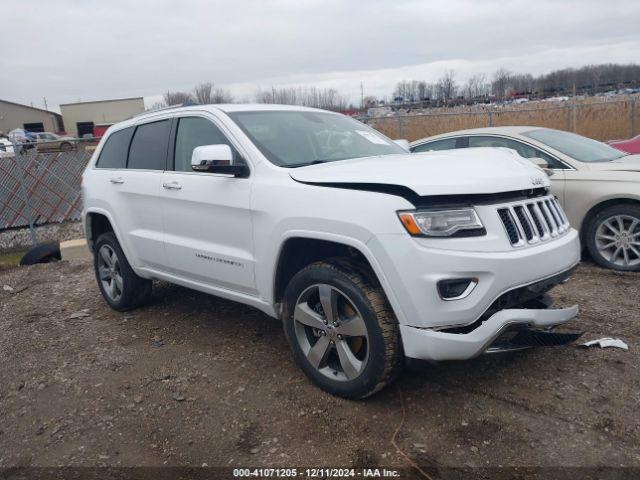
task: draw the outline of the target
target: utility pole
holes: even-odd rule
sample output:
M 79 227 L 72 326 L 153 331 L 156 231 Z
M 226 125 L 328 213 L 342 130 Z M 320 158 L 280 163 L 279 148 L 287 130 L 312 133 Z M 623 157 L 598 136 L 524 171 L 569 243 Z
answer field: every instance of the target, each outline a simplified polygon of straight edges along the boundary
M 574 133 L 577 132 L 577 122 L 576 101 L 576 87 L 574 82 L 573 87 L 572 110 L 572 117 L 573 128 L 572 130 Z
M 43 98 L 45 109 L 46 110 L 48 111 L 48 109 L 46 97 L 43 97 Z
M 360 84 L 361 94 L 361 107 L 364 111 L 365 104 L 364 106 L 364 90 L 363 83 L 362 80 Z

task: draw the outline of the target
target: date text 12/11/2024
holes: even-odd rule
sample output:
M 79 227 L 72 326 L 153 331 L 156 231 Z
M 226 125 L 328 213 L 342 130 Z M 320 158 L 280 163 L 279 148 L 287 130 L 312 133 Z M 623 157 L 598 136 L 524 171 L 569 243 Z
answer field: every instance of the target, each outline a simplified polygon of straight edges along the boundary
M 397 470 L 381 468 L 365 468 L 361 469 L 347 468 L 265 468 L 258 468 L 252 469 L 249 468 L 245 469 L 233 469 L 233 477 L 238 478 L 246 477 L 249 478 L 270 478 L 296 477 L 307 478 L 354 478 L 358 477 L 365 478 L 399 478 L 401 473 Z

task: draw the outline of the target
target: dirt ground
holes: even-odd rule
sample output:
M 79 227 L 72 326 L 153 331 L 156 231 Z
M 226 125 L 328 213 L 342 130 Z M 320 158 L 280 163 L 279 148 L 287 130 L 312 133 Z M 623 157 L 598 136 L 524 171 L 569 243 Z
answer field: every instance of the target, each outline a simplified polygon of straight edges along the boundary
M 467 362 L 441 364 L 403 373 L 395 385 L 364 401 L 347 401 L 327 395 L 310 384 L 293 363 L 280 323 L 251 308 L 175 286 L 159 285 L 150 306 L 124 314 L 110 310 L 100 296 L 89 263 L 56 263 L 0 271 L 0 467 L 29 466 L 161 466 L 165 465 L 216 466 L 407 466 L 406 460 L 393 445 L 432 474 L 445 467 L 550 466 L 640 466 L 640 274 L 607 272 L 591 264 L 582 264 L 570 282 L 555 289 L 554 295 L 561 305 L 579 303 L 582 311 L 575 326 L 586 331 L 584 340 L 615 336 L 629 343 L 630 350 L 566 347 L 550 348 L 483 357 Z

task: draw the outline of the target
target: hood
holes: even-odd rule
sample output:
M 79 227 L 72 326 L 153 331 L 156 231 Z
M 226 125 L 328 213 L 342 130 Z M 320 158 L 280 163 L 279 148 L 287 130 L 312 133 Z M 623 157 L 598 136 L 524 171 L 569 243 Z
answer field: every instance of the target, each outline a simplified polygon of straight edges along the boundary
M 545 172 L 511 150 L 503 148 L 466 148 L 466 149 L 421 153 L 391 155 L 353 159 L 295 168 L 289 174 L 296 181 L 312 184 L 345 184 L 390 185 L 407 187 L 420 196 L 471 194 L 488 194 L 530 189 L 550 186 L 550 181 Z
M 640 155 L 635 154 L 633 155 L 627 155 L 615 160 L 606 162 L 599 162 L 585 163 L 590 170 L 605 171 L 621 171 L 640 172 Z

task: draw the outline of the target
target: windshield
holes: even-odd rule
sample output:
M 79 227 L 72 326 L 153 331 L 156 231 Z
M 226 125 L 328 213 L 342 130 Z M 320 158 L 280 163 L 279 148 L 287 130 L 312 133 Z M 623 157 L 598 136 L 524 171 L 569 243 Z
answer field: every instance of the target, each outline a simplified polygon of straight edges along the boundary
M 583 162 L 602 162 L 611 161 L 620 158 L 626 154 L 607 145 L 598 141 L 582 136 L 567 132 L 549 129 L 538 129 L 523 133 L 523 135 L 538 141 L 576 160 Z
M 249 137 L 260 151 L 274 164 L 285 167 L 297 167 L 307 165 L 361 157 L 396 154 L 407 154 L 405 150 L 376 131 L 357 121 L 343 115 L 319 112 L 293 111 L 245 111 L 241 112 L 230 112 L 229 115 Z

